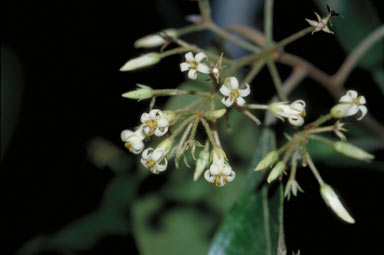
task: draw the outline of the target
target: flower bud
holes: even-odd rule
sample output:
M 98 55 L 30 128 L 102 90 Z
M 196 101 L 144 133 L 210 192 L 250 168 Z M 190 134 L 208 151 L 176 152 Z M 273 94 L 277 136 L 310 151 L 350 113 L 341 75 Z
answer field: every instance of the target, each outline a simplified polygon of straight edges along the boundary
M 270 183 L 276 179 L 284 172 L 286 165 L 286 163 L 282 161 L 279 161 L 274 167 L 271 171 L 267 179 L 267 182 Z
M 193 178 L 194 181 L 198 181 L 197 180 L 204 171 L 206 168 L 209 162 L 210 153 L 206 150 L 202 150 L 199 154 L 198 158 L 197 158 L 195 170 Z
M 138 99 L 139 101 L 145 99 L 151 98 L 153 96 L 153 92 L 152 88 L 149 87 L 144 85 L 138 84 L 137 85 L 139 88 L 133 91 L 125 92 L 127 93 L 122 94 L 123 97 L 133 99 Z
M 254 170 L 255 171 L 259 171 L 269 167 L 276 163 L 279 157 L 279 153 L 276 151 L 271 151 L 265 156 L 264 157 L 258 164 Z
M 120 71 L 129 71 L 134 70 L 153 65 L 159 62 L 161 58 L 159 53 L 153 52 L 149 53 L 148 53 L 136 58 L 130 60 L 125 63 L 120 69 Z
M 213 121 L 218 119 L 222 117 L 226 113 L 226 109 L 224 107 L 223 109 L 215 110 L 216 111 L 208 110 L 206 114 L 206 118 Z
M 325 202 L 336 214 L 338 216 L 343 220 L 348 223 L 352 223 L 351 224 L 355 223 L 355 221 L 345 208 L 341 202 L 339 198 L 335 192 L 332 188 L 332 187 L 327 184 L 323 184 L 322 186 L 321 184 L 320 192 L 322 197 Z
M 364 161 L 369 161 L 373 159 L 374 159 L 374 155 L 371 154 L 347 142 L 341 141 L 337 141 L 339 142 L 335 142 L 334 145 L 335 150 L 342 154 L 347 156 L 353 158 Z
M 158 33 L 154 33 L 156 34 L 151 34 L 143 37 L 135 41 L 134 46 L 136 48 L 148 48 L 160 46 L 164 44 L 165 42 L 164 38 Z M 167 29 L 162 31 L 162 33 L 171 37 L 177 37 L 177 30 L 175 29 Z
M 168 121 L 171 122 L 176 118 L 176 113 L 174 111 L 168 110 L 167 110 L 163 111 L 163 112 Z
M 157 146 L 155 150 L 163 150 L 165 153 L 166 154 L 171 150 L 173 143 L 171 139 L 167 138 L 165 139 Z

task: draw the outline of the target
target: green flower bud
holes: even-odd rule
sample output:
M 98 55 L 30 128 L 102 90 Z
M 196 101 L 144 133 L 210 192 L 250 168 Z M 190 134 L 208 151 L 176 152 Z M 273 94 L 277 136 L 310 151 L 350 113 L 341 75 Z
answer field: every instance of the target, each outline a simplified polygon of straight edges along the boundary
M 198 181 L 197 180 L 204 171 L 206 168 L 209 162 L 210 153 L 206 150 L 202 150 L 199 154 L 198 158 L 197 158 L 195 170 L 193 178 L 194 181 Z
M 364 161 L 369 161 L 373 159 L 374 159 L 374 155 L 371 154 L 349 143 L 341 141 L 339 141 L 334 143 L 334 147 L 336 151 L 349 157 Z
M 149 53 L 148 53 L 136 58 L 130 60 L 125 63 L 120 69 L 120 71 L 130 71 L 134 70 L 153 65 L 159 62 L 161 58 L 159 53 L 153 52 Z
M 216 111 L 208 110 L 206 114 L 206 118 L 210 120 L 214 120 L 213 121 L 218 119 L 222 117 L 226 113 L 226 109 L 224 108 L 225 109 L 214 110 Z
M 127 93 L 122 94 L 123 97 L 133 99 L 138 99 L 139 101 L 145 99 L 151 98 L 153 96 L 153 92 L 152 88 L 149 87 L 144 85 L 138 84 L 137 85 L 139 88 L 133 91 L 125 92 Z
M 173 143 L 173 141 L 171 139 L 167 138 L 165 139 L 157 146 L 155 150 L 163 150 L 165 153 L 166 154 L 171 150 Z
M 151 34 L 143 37 L 135 41 L 134 46 L 136 48 L 150 48 L 160 46 L 164 44 L 165 42 L 164 38 L 158 33 L 154 33 L 156 34 Z M 161 31 L 165 34 L 172 37 L 177 37 L 177 30 L 175 29 L 168 29 Z
M 163 112 L 169 122 L 172 122 L 176 117 L 176 113 L 174 111 L 168 110 L 167 110 L 163 111 Z
M 322 197 L 325 202 L 335 213 L 338 216 L 343 220 L 348 223 L 352 223 L 351 224 L 355 223 L 354 219 L 345 208 L 338 197 L 334 190 L 333 191 L 332 187 L 327 184 L 323 184 L 322 186 L 321 184 L 320 192 Z
M 276 151 L 271 151 L 265 156 L 264 157 L 258 164 L 254 170 L 255 171 L 259 171 L 267 168 L 275 164 L 277 161 L 279 157 L 279 153 Z
M 274 167 L 271 171 L 267 179 L 267 182 L 270 183 L 276 179 L 284 172 L 286 165 L 286 163 L 282 161 L 279 161 Z

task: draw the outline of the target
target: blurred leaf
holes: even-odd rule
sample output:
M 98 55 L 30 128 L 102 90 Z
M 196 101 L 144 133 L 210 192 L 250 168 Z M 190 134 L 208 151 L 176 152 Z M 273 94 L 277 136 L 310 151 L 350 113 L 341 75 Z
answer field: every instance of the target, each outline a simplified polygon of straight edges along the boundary
M 315 2 L 324 15 L 326 14 L 326 4 L 343 16 L 343 17 L 334 17 L 334 25 L 332 28 L 335 32 L 336 37 L 345 50 L 348 55 L 362 40 L 382 24 L 382 23 L 376 10 L 371 1 L 349 0 L 330 0 L 326 1 L 322 0 L 315 0 Z M 363 58 L 359 61 L 359 66 L 371 71 L 374 78 L 382 90 L 384 92 L 384 80 L 383 82 L 384 70 L 382 64 L 384 60 L 384 53 L 383 44 L 378 43 L 369 49 Z
M 275 149 L 275 141 L 274 134 L 268 130 L 263 130 L 258 147 L 259 149 L 254 156 L 253 161 L 243 188 L 234 206 L 225 218 L 214 238 L 208 254 L 259 254 L 268 255 L 277 254 L 284 253 L 285 249 L 285 245 L 283 239 L 283 228 L 282 224 L 283 218 L 283 193 L 281 184 L 274 192 L 270 185 L 263 185 L 263 180 L 264 172 L 254 172 L 253 170 L 258 161 L 269 151 Z

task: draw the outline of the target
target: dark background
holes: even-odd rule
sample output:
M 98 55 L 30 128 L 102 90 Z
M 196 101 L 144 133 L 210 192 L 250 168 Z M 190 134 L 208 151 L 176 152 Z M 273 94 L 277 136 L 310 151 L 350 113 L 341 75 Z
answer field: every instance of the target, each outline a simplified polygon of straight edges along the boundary
M 11 76 L 16 76 L 21 80 L 17 92 L 9 95 L 11 103 L 4 106 L 14 120 L 10 128 L 8 123 L 1 123 L 1 128 L 7 128 L 9 142 L 2 154 L 1 171 L 2 219 L 1 230 L 4 237 L 1 246 L 2 254 L 12 254 L 31 238 L 41 233 L 51 233 L 98 207 L 105 187 L 114 174 L 108 169 L 98 170 L 87 158 L 86 143 L 96 136 L 102 137 L 121 147 L 120 136 L 121 129 L 136 126 L 141 112 L 147 109 L 147 102 L 138 103 L 122 98 L 121 94 L 134 88 L 136 83 L 149 84 L 156 88 L 175 87 L 185 78 L 176 68 L 180 62 L 180 57 L 170 57 L 157 66 L 148 70 L 126 73 L 118 71 L 125 61 L 141 53 L 132 46 L 137 38 L 170 26 L 179 27 L 188 24 L 184 19 L 185 15 L 199 13 L 195 1 L 147 1 L 8 1 L 2 9 L 2 67 Z M 319 162 L 318 167 L 329 183 L 336 184 L 357 219 L 356 225 L 347 225 L 339 221 L 327 210 L 318 194 L 317 184 L 307 171 L 300 171 L 299 181 L 304 183 L 305 194 L 286 204 L 286 232 L 288 248 L 295 251 L 301 249 L 303 254 L 381 254 L 381 233 L 384 226 L 382 206 L 382 173 L 373 171 L 361 172 L 361 168 L 341 168 L 337 170 Z M 333 73 L 344 59 L 345 54 L 335 38 L 320 34 L 316 42 L 308 36 L 287 49 L 311 60 L 328 73 Z M 310 1 L 301 1 L 300 5 L 292 6 L 290 1 L 276 1 L 274 38 L 281 39 L 306 25 L 302 15 L 294 15 L 300 11 L 310 18 L 316 8 Z M 125 254 L 138 252 L 132 234 L 121 236 L 110 236 L 101 240 L 96 247 L 78 254 Z M 359 68 L 351 74 L 356 86 L 372 101 L 383 99 L 379 89 L 366 85 L 374 83 L 369 73 Z M 334 101 L 319 85 L 309 80 L 307 85 L 313 88 L 309 93 L 315 93 L 311 106 L 314 113 L 320 113 L 324 109 L 313 105 L 330 105 Z M 257 93 L 253 99 L 266 103 L 274 90 L 265 88 L 264 93 Z M 370 103 L 370 109 L 383 124 L 382 106 Z M 264 71 L 260 74 L 259 82 L 271 82 L 268 73 Z M 383 159 L 383 150 L 377 149 L 375 153 L 378 159 Z M 290 70 L 281 68 L 282 76 L 286 77 Z

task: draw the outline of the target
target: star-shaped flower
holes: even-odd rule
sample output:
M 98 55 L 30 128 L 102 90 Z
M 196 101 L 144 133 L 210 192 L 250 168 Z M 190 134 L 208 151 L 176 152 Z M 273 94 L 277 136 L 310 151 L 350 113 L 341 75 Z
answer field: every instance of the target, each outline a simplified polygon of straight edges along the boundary
M 229 164 L 228 163 L 225 154 L 223 150 L 219 148 L 215 148 L 212 153 L 212 164 L 211 164 L 209 169 L 205 171 L 204 176 L 207 181 L 211 183 L 215 183 L 216 186 L 223 186 L 229 182 L 233 181 L 234 180 L 236 175 Z
M 152 147 L 148 148 L 143 151 L 141 161 L 142 165 L 151 170 L 152 173 L 157 174 L 161 172 L 166 170 L 168 162 L 166 157 L 169 152 L 171 149 L 172 145 L 172 141 L 168 139 L 167 139 L 162 142 L 154 149 Z
M 141 121 L 143 124 L 143 133 L 147 136 L 151 136 L 153 133 L 157 136 L 161 136 L 165 134 L 168 130 L 169 124 L 169 120 L 165 114 L 161 110 L 157 109 L 153 109 L 148 113 L 143 113 L 141 117 Z
M 141 127 L 134 132 L 130 130 L 123 130 L 121 134 L 121 140 L 125 143 L 125 147 L 129 149 L 131 153 L 137 154 L 141 153 L 144 148 L 144 144 L 143 142 L 144 138 Z
M 240 106 L 244 105 L 246 101 L 242 98 L 248 96 L 250 93 L 250 88 L 249 84 L 245 84 L 246 87 L 243 89 L 239 89 L 239 85 L 238 81 L 236 77 L 229 77 L 227 78 L 226 78 L 223 85 L 221 86 L 220 91 L 223 95 L 227 97 L 227 98 L 224 97 L 221 101 L 222 103 L 228 107 L 229 107 L 234 103 L 235 103 Z
M 322 31 L 333 34 L 333 32 L 328 28 L 327 24 L 329 20 L 331 17 L 331 13 L 330 13 L 324 18 L 322 19 L 315 11 L 316 18 L 317 16 L 317 21 L 312 20 L 308 19 L 305 20 L 312 26 L 315 27 L 315 28 L 312 33 L 312 34 L 319 31 Z
M 202 52 L 197 53 L 194 58 L 192 51 L 185 54 L 186 61 L 180 64 L 181 72 L 188 71 L 188 77 L 194 81 L 197 77 L 197 72 L 208 74 L 210 73 L 210 68 L 206 65 L 203 63 L 201 63 L 203 59 L 207 58 L 207 56 Z
M 274 103 L 269 106 L 269 108 L 273 115 L 283 120 L 283 118 L 288 118 L 289 122 L 293 125 L 295 126 L 299 126 L 303 125 L 304 121 L 304 118 L 306 114 L 305 109 L 306 103 L 302 100 L 297 100 L 292 103 L 288 105 L 288 102 L 280 102 Z
M 331 110 L 331 115 L 335 118 L 342 118 L 354 115 L 360 111 L 362 115 L 357 119 L 360 120 L 366 115 L 368 111 L 366 105 L 365 107 L 366 100 L 364 96 L 358 96 L 357 92 L 353 90 L 348 90 L 345 95 L 340 98 L 339 103 L 340 104 L 335 105 Z

